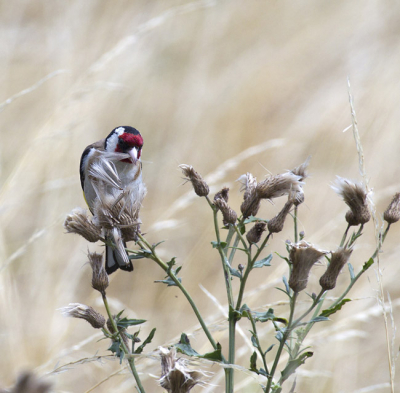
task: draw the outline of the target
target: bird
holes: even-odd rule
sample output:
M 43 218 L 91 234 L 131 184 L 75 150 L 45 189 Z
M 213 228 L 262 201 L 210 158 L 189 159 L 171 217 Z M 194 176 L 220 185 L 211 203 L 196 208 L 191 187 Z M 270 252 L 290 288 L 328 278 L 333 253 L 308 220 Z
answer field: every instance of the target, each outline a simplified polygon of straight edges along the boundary
M 134 204 L 136 198 L 140 204 L 146 190 L 142 178 L 142 169 L 141 156 L 143 144 L 143 138 L 138 130 L 130 126 L 120 126 L 113 129 L 107 137 L 92 144 L 86 147 L 82 154 L 80 162 L 80 179 L 85 201 L 93 215 L 94 212 L 97 194 L 90 177 L 91 166 L 95 158 L 103 153 L 110 153 L 104 157 L 112 157 L 111 161 L 117 173 L 121 185 L 123 189 L 129 189 Z M 114 272 L 119 268 L 125 271 L 133 271 L 133 266 L 125 250 L 126 242 L 121 235 L 121 231 L 107 231 L 105 236 L 106 242 L 106 254 L 105 269 L 108 275 Z M 124 156 L 118 157 L 120 153 Z

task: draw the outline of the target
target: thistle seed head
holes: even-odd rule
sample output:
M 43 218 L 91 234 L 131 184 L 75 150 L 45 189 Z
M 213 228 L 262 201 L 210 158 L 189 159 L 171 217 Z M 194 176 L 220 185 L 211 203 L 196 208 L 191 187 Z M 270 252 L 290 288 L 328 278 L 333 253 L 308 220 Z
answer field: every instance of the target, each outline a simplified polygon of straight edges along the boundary
M 89 263 L 92 269 L 92 287 L 96 290 L 105 295 L 105 291 L 109 284 L 109 278 L 107 274 L 103 265 L 103 254 L 94 253 L 90 253 L 89 251 L 88 255 Z
M 278 233 L 282 231 L 284 224 L 284 223 L 289 212 L 293 205 L 292 201 L 287 201 L 282 209 L 277 216 L 268 221 L 268 229 L 270 233 Z
M 218 199 L 223 199 L 227 204 L 229 197 L 229 189 L 228 187 L 224 187 L 221 191 L 217 192 L 214 197 L 214 201 L 216 201 Z
M 183 358 L 177 358 L 175 348 L 167 349 L 160 347 L 161 361 L 161 377 L 159 380 L 160 385 L 169 393 L 187 393 L 195 386 L 204 383 L 200 379 L 206 375 L 203 372 L 189 369 L 187 360 Z
M 351 213 L 349 212 L 346 213 L 346 220 L 350 226 L 356 226 L 360 224 L 364 224 L 370 220 L 371 216 L 369 211 L 367 199 L 368 195 L 361 183 L 354 183 L 347 179 L 342 178 L 338 176 L 336 182 L 332 187 L 335 192 L 339 194 L 350 208 Z
M 254 244 L 258 243 L 260 241 L 262 234 L 266 229 L 266 225 L 268 225 L 264 222 L 258 222 L 247 232 L 246 237 L 249 243 Z
M 51 384 L 40 379 L 33 374 L 29 372 L 22 372 L 18 377 L 15 386 L 10 390 L 1 390 L 1 393 L 9 392 L 12 393 L 45 393 L 50 392 L 51 388 Z
M 221 198 L 214 201 L 215 206 L 222 212 L 224 225 L 232 224 L 232 225 L 236 224 L 237 216 L 236 212 L 229 207 L 225 200 Z
M 91 324 L 93 328 L 99 329 L 105 326 L 105 318 L 91 307 L 78 303 L 70 303 L 69 305 L 60 309 L 63 315 L 69 317 L 84 319 Z
M 352 249 L 339 247 L 336 252 L 332 252 L 331 260 L 329 265 L 325 273 L 321 277 L 319 282 L 324 291 L 329 290 L 335 288 L 338 275 L 344 266 L 348 261 L 352 253 Z
M 192 166 L 184 164 L 182 164 L 178 166 L 180 167 L 185 177 L 185 180 L 191 182 L 194 190 L 197 195 L 201 197 L 203 196 L 207 196 L 209 193 L 209 187 L 202 177 L 198 172 L 196 172 Z
M 241 183 L 240 191 L 244 191 L 244 199 L 242 204 L 240 208 L 244 218 L 251 216 L 255 216 L 259 210 L 260 204 L 260 199 L 257 194 L 256 190 L 257 184 L 256 178 L 250 173 L 246 173 L 238 178 L 237 181 Z
M 97 242 L 101 237 L 101 228 L 97 227 L 89 218 L 85 209 L 79 208 L 74 208 L 71 212 L 67 217 L 64 223 L 64 227 L 68 233 L 75 233 L 83 237 L 90 242 Z
M 290 172 L 300 177 L 300 179 L 298 180 L 302 181 L 308 177 L 307 167 L 308 167 L 311 157 L 309 156 L 305 161 L 305 162 L 290 171 Z
M 389 223 L 387 224 L 392 224 L 400 220 L 400 193 L 396 193 L 388 207 L 384 213 L 384 220 Z
M 319 250 L 312 245 L 303 240 L 296 244 L 293 244 L 290 253 L 290 260 L 293 265 L 289 280 L 289 285 L 291 289 L 295 292 L 299 292 L 305 289 L 307 285 L 308 281 L 309 274 L 312 266 L 322 257 L 328 252 Z

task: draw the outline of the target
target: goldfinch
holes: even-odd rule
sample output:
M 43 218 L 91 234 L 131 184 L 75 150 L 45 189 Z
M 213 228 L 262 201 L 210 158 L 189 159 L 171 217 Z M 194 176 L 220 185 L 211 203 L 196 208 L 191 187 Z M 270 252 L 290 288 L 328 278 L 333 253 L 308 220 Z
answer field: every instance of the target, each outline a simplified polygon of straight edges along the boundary
M 132 205 L 137 209 L 136 219 L 146 190 L 142 180 L 142 170 L 141 155 L 143 144 L 143 139 L 139 131 L 129 126 L 121 126 L 114 129 L 106 138 L 87 146 L 82 155 L 80 162 L 80 180 L 86 202 L 95 219 L 99 204 L 104 204 L 107 198 L 112 210 L 120 202 L 122 194 L 128 197 L 123 200 L 123 210 L 129 205 L 126 210 L 133 211 Z M 106 271 L 109 275 L 119 268 L 126 271 L 133 271 L 133 266 L 125 250 L 126 242 L 135 238 L 129 235 L 129 230 L 112 225 L 103 230 L 107 242 L 106 249 Z M 106 178 L 108 169 L 114 174 L 118 184 L 119 196 L 112 193 L 99 192 L 93 179 L 93 172 L 97 158 L 102 156 L 103 164 L 106 168 Z M 116 221 L 119 217 L 122 211 L 116 214 Z

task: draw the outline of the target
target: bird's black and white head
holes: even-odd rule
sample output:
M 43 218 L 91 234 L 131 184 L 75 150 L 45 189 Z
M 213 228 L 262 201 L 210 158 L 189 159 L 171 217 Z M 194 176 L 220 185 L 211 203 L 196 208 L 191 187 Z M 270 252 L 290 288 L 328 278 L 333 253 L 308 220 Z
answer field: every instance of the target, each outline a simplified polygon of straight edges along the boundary
M 132 127 L 128 126 L 121 126 L 116 128 L 109 134 L 105 140 L 105 145 L 104 147 L 107 152 L 112 152 L 129 154 L 130 158 L 122 160 L 124 162 L 131 163 L 135 164 L 137 160 L 140 160 L 143 143 L 143 139 L 139 131 Z

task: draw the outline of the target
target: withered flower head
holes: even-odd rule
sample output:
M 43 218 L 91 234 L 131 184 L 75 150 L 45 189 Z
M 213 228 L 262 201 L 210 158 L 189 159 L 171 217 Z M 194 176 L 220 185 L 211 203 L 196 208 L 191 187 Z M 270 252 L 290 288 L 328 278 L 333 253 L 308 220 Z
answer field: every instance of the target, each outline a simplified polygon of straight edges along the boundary
M 293 244 L 290 252 L 290 260 L 293 266 L 290 276 L 289 283 L 290 288 L 295 292 L 299 292 L 305 289 L 307 285 L 308 281 L 308 277 L 312 266 L 322 257 L 328 252 L 320 250 L 315 248 L 310 244 L 303 240 L 298 243 Z
M 246 237 L 250 244 L 251 243 L 258 243 L 260 240 L 263 232 L 265 231 L 266 227 L 267 224 L 264 222 L 258 222 L 247 232 Z
M 256 190 L 257 184 L 256 178 L 250 173 L 246 173 L 238 178 L 237 181 L 241 183 L 240 191 L 244 191 L 244 195 L 243 202 L 240 208 L 244 218 L 251 216 L 255 216 L 259 210 L 260 204 L 260 199 L 257 194 Z
M 214 201 L 215 206 L 222 212 L 224 225 L 232 224 L 233 225 L 235 224 L 237 219 L 237 215 L 235 211 L 230 208 L 224 199 L 221 198 Z
M 259 198 L 264 199 L 271 199 L 279 197 L 285 195 L 287 195 L 291 192 L 302 192 L 301 185 L 304 184 L 300 181 L 300 177 L 290 172 L 286 172 L 286 173 L 268 177 L 263 181 L 258 183 L 256 189 Z
M 308 177 L 307 167 L 308 167 L 311 157 L 309 156 L 305 161 L 305 162 L 290 171 L 290 172 L 300 177 L 300 179 L 298 180 L 302 181 Z
M 105 324 L 105 318 L 91 307 L 78 303 L 70 303 L 69 305 L 60 309 L 63 315 L 69 317 L 78 318 L 83 319 L 90 323 L 93 327 L 97 329 L 102 328 Z
M 400 218 L 400 193 L 396 193 L 388 207 L 384 213 L 384 220 L 390 224 L 397 222 Z
M 160 347 L 161 363 L 161 377 L 159 381 L 161 386 L 169 393 L 187 393 L 195 386 L 199 384 L 202 385 L 203 383 L 201 380 L 206 374 L 202 372 L 189 369 L 187 365 L 188 361 L 183 358 L 177 358 L 175 348 L 167 349 Z
M 336 193 L 337 193 L 342 197 L 346 204 L 350 207 L 350 211 L 346 213 L 346 220 L 350 226 L 354 226 L 367 223 L 370 219 L 371 216 L 368 207 L 368 203 L 367 201 L 368 195 L 361 183 L 354 183 L 347 179 L 342 178 L 338 176 L 336 182 L 332 187 Z
M 178 166 L 181 168 L 183 173 L 186 178 L 186 180 L 191 182 L 194 190 L 197 195 L 201 197 L 203 196 L 207 196 L 209 193 L 209 187 L 202 177 L 198 172 L 196 172 L 192 166 L 184 164 L 182 164 Z
M 331 260 L 329 265 L 325 273 L 321 276 L 320 280 L 320 284 L 324 291 L 329 290 L 335 288 L 338 275 L 343 267 L 348 261 L 352 253 L 352 249 L 339 247 L 336 252 L 332 252 Z
M 270 233 L 278 233 L 283 230 L 284 223 L 289 212 L 293 205 L 293 204 L 290 200 L 285 203 L 285 204 L 283 208 L 278 214 L 278 215 L 268 221 L 268 229 Z
M 96 242 L 100 239 L 101 235 L 101 228 L 97 227 L 88 216 L 86 210 L 81 208 L 74 208 L 71 212 L 67 217 L 64 223 L 64 227 L 68 233 L 75 233 L 84 237 L 87 241 L 92 242 Z
M 33 374 L 29 372 L 24 372 L 19 375 L 17 381 L 15 385 L 10 392 L 8 389 L 7 392 L 14 393 L 46 393 L 50 391 L 51 387 L 50 383 L 44 381 L 38 378 Z M 2 393 L 5 393 L 6 391 L 1 390 Z
M 88 252 L 88 256 L 89 262 L 93 272 L 92 277 L 92 287 L 104 295 L 105 291 L 109 284 L 109 279 L 107 274 L 103 265 L 103 258 L 102 254 Z
M 221 191 L 217 192 L 214 197 L 214 201 L 216 201 L 218 199 L 222 199 L 226 202 L 228 202 L 229 196 L 229 189 L 228 187 L 224 187 Z

